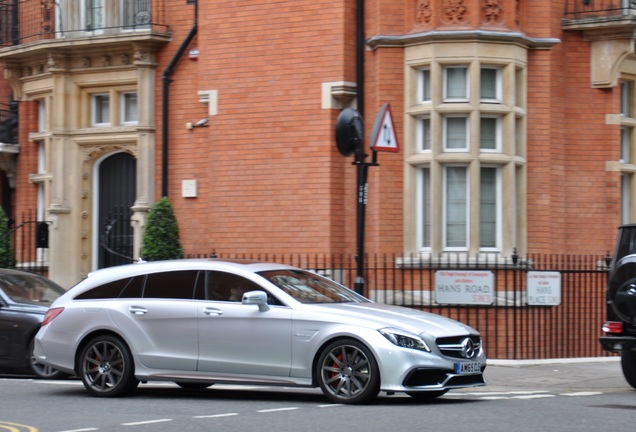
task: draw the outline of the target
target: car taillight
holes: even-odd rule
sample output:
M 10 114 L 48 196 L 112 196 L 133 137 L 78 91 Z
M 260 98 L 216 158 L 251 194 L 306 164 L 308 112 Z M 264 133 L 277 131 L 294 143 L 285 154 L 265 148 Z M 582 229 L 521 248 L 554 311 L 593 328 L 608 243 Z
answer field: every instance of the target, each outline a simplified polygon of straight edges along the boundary
M 617 333 L 622 333 L 623 331 L 623 324 L 622 322 L 618 322 L 608 321 L 603 324 L 602 329 L 603 332 L 612 334 Z
M 43 321 L 41 325 L 44 326 L 51 322 L 56 317 L 63 312 L 64 308 L 60 307 L 61 308 L 52 308 L 48 310 L 45 314 Z

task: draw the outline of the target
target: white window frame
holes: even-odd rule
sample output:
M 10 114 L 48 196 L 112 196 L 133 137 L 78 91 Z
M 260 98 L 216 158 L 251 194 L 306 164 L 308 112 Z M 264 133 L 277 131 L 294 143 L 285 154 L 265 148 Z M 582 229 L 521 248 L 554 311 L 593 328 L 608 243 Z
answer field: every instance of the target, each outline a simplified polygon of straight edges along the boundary
M 133 125 L 138 124 L 139 120 L 138 115 L 138 97 L 137 92 L 124 92 L 120 94 L 120 114 L 121 118 L 120 121 L 122 125 Z M 135 98 L 135 112 L 134 119 L 127 119 L 129 112 L 128 107 L 128 98 L 132 96 L 133 94 Z
M 431 72 L 430 68 L 423 68 L 418 70 L 418 104 L 431 103 L 432 93 L 431 76 Z
M 479 147 L 481 152 L 500 153 L 502 148 L 502 117 L 498 115 L 490 115 L 486 114 L 480 116 L 480 140 Z M 482 120 L 486 118 L 493 119 L 496 121 L 495 128 L 495 149 L 485 148 L 482 145 Z
M 448 103 L 449 102 L 467 102 L 470 94 L 470 78 L 469 80 L 470 72 L 468 65 L 457 65 L 455 66 L 444 66 L 443 71 L 443 101 Z M 459 97 L 453 97 L 449 96 L 449 72 L 452 70 L 458 70 L 460 69 L 464 70 L 464 85 L 465 91 L 463 96 Z
M 123 31 L 142 31 L 147 30 L 151 28 L 152 16 L 152 2 L 150 1 L 148 2 L 150 9 L 147 14 L 141 15 L 148 20 L 147 24 L 138 24 L 134 22 L 135 18 L 133 15 L 131 18 L 131 22 L 132 23 L 128 24 L 126 19 L 127 15 L 127 9 L 128 4 L 132 4 L 136 0 L 120 0 L 120 21 Z
M 443 250 L 452 252 L 459 251 L 467 251 L 469 247 L 470 233 L 470 178 L 468 165 L 446 165 L 443 169 L 443 196 L 442 200 L 443 214 L 443 221 L 442 225 L 443 235 Z M 448 170 L 451 168 L 461 168 L 464 170 L 466 178 L 465 187 L 465 213 L 464 217 L 465 223 L 465 237 L 463 246 L 449 246 L 448 231 L 449 226 L 448 211 L 449 204 L 448 189 Z
M 494 66 L 489 66 L 485 65 L 480 67 L 480 101 L 484 103 L 501 103 L 502 99 L 502 86 L 503 88 L 502 79 L 502 71 L 500 67 Z M 484 98 L 481 93 L 483 85 L 482 81 L 483 71 L 485 70 L 495 70 L 495 98 Z
M 622 79 L 620 87 L 621 95 L 621 107 L 620 105 L 621 112 L 621 116 L 626 117 L 632 117 L 632 99 L 633 95 L 634 81 Z
M 501 250 L 502 232 L 502 201 L 503 197 L 502 193 L 502 167 L 495 165 L 482 165 L 480 168 L 480 192 L 479 215 L 480 226 L 479 233 L 480 233 L 479 248 L 480 252 L 498 252 Z M 481 235 L 484 231 L 481 225 L 483 200 L 481 196 L 481 187 L 482 189 L 481 174 L 484 169 L 495 169 L 495 235 L 495 246 L 482 246 L 482 240 Z
M 418 244 L 417 246 L 419 250 L 430 251 L 432 248 L 432 200 L 431 177 L 431 169 L 429 165 L 418 167 L 417 174 L 417 221 L 417 231 Z
M 44 132 L 47 130 L 46 107 L 46 99 L 41 99 L 39 100 L 38 101 L 38 115 L 37 124 L 38 132 Z
M 80 9 L 81 17 L 81 27 L 85 32 L 93 34 L 100 34 L 104 33 L 106 25 L 106 2 L 111 0 L 82 0 Z M 101 22 L 98 27 L 89 28 L 89 25 L 87 21 L 88 5 L 89 2 L 92 3 L 96 2 L 101 4 L 101 12 L 102 10 Z
M 431 121 L 429 116 L 417 118 L 417 131 L 416 129 L 418 148 L 418 152 L 430 152 L 432 149 Z
M 465 152 L 469 150 L 470 142 L 469 144 L 470 129 L 470 125 L 469 116 L 465 114 L 454 114 L 452 115 L 445 115 L 443 118 L 443 148 L 444 152 Z M 464 147 L 448 147 L 449 140 L 448 125 L 448 119 L 460 119 L 464 119 L 465 123 L 465 128 Z
M 621 173 L 621 185 L 620 210 L 621 224 L 626 224 L 632 222 L 631 214 L 632 190 L 632 178 L 634 174 L 630 173 Z
M 112 99 L 110 93 L 99 93 L 91 95 L 91 124 L 98 127 L 109 126 L 111 125 L 111 121 L 110 116 Z M 108 112 L 106 116 L 106 119 L 102 118 L 98 118 L 98 98 L 105 97 L 108 103 Z M 107 120 L 105 121 L 99 121 L 101 120 Z M 101 110 L 103 108 L 99 108 Z

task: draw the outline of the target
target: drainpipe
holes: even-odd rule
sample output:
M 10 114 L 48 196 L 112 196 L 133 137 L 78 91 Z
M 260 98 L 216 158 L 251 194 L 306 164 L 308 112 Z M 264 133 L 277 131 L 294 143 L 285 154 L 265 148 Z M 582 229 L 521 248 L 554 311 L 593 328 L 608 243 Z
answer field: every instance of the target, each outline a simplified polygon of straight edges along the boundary
M 356 0 L 356 80 L 357 84 L 356 88 L 357 94 L 356 93 L 357 101 L 357 109 L 363 119 L 364 117 L 364 54 L 365 48 L 364 25 L 364 0 Z
M 197 33 L 198 21 L 198 1 L 194 0 L 194 23 L 186 38 L 177 51 L 169 64 L 162 74 L 162 85 L 163 89 L 162 102 L 162 193 L 161 197 L 168 197 L 168 147 L 169 125 L 168 117 L 169 115 L 169 86 L 172 81 L 170 78 L 176 67 L 178 62 L 181 58 L 194 37 Z

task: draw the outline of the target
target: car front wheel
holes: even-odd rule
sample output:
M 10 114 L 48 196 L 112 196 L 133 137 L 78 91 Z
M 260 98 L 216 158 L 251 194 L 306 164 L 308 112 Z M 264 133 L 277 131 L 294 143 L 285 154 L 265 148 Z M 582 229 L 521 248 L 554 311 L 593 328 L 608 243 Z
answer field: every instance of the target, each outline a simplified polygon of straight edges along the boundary
M 91 395 L 101 397 L 114 397 L 123 395 L 132 391 L 139 383 L 134 374 L 134 363 L 129 349 L 124 342 L 115 336 L 107 335 L 102 335 L 93 339 L 85 346 L 80 355 L 79 362 L 79 375 L 86 389 Z
M 352 339 L 342 339 L 334 342 L 327 346 L 322 352 L 317 363 L 317 369 L 316 374 L 318 383 L 325 396 L 333 402 L 338 403 L 357 404 L 367 402 L 378 395 L 380 387 L 380 378 L 377 362 L 368 348 L 359 341 Z
M 621 351 L 621 365 L 624 376 L 626 380 L 632 387 L 636 389 L 636 351 Z

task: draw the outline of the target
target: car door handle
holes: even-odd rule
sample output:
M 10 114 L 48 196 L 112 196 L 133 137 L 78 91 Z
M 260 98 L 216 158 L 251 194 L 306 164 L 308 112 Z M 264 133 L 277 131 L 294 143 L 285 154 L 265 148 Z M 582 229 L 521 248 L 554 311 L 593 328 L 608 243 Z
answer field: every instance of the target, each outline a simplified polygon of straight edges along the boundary
M 203 312 L 205 315 L 210 316 L 221 316 L 223 313 L 223 311 L 219 309 L 213 308 L 205 308 Z
M 129 308 L 129 312 L 136 315 L 142 315 L 147 313 L 148 312 L 146 308 L 138 306 L 132 306 Z

